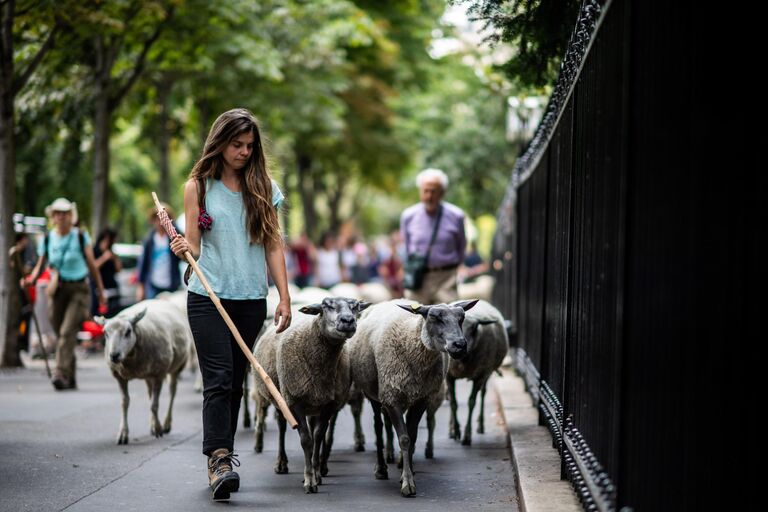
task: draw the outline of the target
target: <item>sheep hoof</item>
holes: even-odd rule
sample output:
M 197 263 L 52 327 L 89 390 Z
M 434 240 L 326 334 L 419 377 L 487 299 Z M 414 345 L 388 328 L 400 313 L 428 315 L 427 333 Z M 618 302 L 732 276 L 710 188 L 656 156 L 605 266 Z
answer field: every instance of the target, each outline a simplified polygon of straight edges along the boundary
M 305 483 L 304 486 L 304 490 L 306 494 L 314 493 L 318 493 L 318 489 L 317 485 L 314 485 Z
M 379 467 L 377 466 L 374 473 L 375 479 L 380 480 L 387 480 L 388 478 L 388 471 L 386 467 Z
M 364 452 L 365 450 L 365 448 L 364 443 L 360 442 L 356 442 L 354 447 L 354 451 L 357 452 Z
M 287 461 L 282 461 L 282 460 L 275 463 L 274 468 L 274 472 L 277 474 L 287 474 L 288 472 L 288 466 Z
M 471 438 L 472 437 L 466 437 L 466 436 L 462 439 L 461 444 L 461 445 L 466 446 L 471 446 L 472 443 Z
M 401 486 L 401 495 L 404 497 L 408 497 L 416 495 L 416 490 L 415 483 L 411 480 L 405 479 Z
M 425 458 L 429 459 L 433 459 L 434 458 L 433 449 L 429 447 L 428 446 L 425 450 Z
M 171 425 L 169 424 L 165 425 L 162 431 L 162 434 L 165 434 L 170 433 L 171 429 Z
M 256 444 L 254 447 L 254 451 L 257 453 L 262 453 L 263 451 L 263 446 L 259 444 Z
M 484 427 L 483 425 L 479 425 L 476 432 L 479 434 L 484 434 Z
M 118 436 L 117 441 L 117 445 L 127 445 L 129 442 L 129 437 L 127 432 L 120 432 Z
M 327 476 L 329 472 L 327 465 L 325 465 L 321 467 L 320 474 L 323 477 Z
M 387 453 L 385 459 L 386 462 L 389 463 L 394 463 L 394 457 L 393 453 Z

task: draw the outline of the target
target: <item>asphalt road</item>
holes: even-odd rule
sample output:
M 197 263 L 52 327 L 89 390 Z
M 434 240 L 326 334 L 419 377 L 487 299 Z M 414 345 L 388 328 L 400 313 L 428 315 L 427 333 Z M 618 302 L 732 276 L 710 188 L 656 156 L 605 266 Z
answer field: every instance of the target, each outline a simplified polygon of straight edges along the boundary
M 187 373 L 179 385 L 172 432 L 157 440 L 149 434 L 149 402 L 143 381 L 130 382 L 131 404 L 129 415 L 130 445 L 115 445 L 120 413 L 119 391 L 100 354 L 78 362 L 78 391 L 54 392 L 37 360 L 26 369 L 0 371 L 0 511 L 175 511 L 220 510 L 224 507 L 255 510 L 354 511 L 358 510 L 459 511 L 517 511 L 518 504 L 503 426 L 498 424 L 490 392 L 486 409 L 486 435 L 474 435 L 472 447 L 465 447 L 447 437 L 448 402 L 438 411 L 434 460 L 423 458 L 426 427 L 423 419 L 414 463 L 417 496 L 403 499 L 399 492 L 399 470 L 392 464 L 389 468 L 390 480 L 375 480 L 372 474 L 375 460 L 373 427 L 368 403 L 365 408 L 366 453 L 353 452 L 351 413 L 347 407 L 339 417 L 329 471 L 317 494 L 305 495 L 302 488 L 303 456 L 296 433 L 286 434 L 290 474 L 277 476 L 272 469 L 276 454 L 277 423 L 270 419 L 265 437 L 265 451 L 257 455 L 253 450 L 253 430 L 240 428 L 235 442 L 240 458 L 241 489 L 228 504 L 212 503 L 208 489 L 204 457 L 201 452 L 201 396 L 192 390 L 192 376 Z M 166 388 L 160 404 L 162 422 L 167 404 Z M 460 400 L 465 400 L 469 387 L 465 383 L 458 391 Z M 462 404 L 460 420 L 466 415 Z

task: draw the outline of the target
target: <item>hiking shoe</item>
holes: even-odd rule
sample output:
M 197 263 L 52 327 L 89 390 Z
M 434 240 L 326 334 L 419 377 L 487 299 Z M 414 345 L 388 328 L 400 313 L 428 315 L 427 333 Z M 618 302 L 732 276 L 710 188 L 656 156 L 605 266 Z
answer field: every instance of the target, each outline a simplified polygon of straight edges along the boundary
M 213 501 L 229 500 L 231 492 L 238 492 L 240 480 L 238 474 L 233 471 L 233 465 L 239 467 L 240 463 L 235 454 L 227 449 L 224 448 L 213 451 L 208 459 L 208 468 L 209 486 L 213 494 Z

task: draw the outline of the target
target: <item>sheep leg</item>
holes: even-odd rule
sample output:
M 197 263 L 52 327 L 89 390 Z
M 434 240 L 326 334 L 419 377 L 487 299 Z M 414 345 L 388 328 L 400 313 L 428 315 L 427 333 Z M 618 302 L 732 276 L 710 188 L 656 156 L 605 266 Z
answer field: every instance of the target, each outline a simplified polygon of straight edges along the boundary
M 267 413 L 267 405 L 260 403 L 260 399 L 256 401 L 255 410 L 255 442 L 254 449 L 257 453 L 261 453 L 263 450 L 263 438 Z
M 448 390 L 451 411 L 449 427 L 449 438 L 452 439 L 459 440 L 461 431 L 457 416 L 457 407 L 458 409 L 455 387 L 455 379 L 448 376 L 446 379 Z
M 487 382 L 487 378 L 483 383 L 482 387 L 480 391 L 480 408 L 478 420 L 477 433 L 480 434 L 484 434 L 485 430 L 484 429 L 484 405 L 486 392 Z
M 390 419 L 385 411 L 383 416 L 385 429 L 387 438 L 386 437 L 385 457 L 387 463 L 394 463 L 394 437 L 392 424 Z M 402 468 L 402 458 L 399 458 L 397 468 Z
M 400 450 L 403 455 L 403 467 L 401 475 L 401 494 L 405 497 L 416 495 L 416 489 L 412 469 L 411 460 L 412 440 L 405 423 L 402 411 L 399 407 L 384 405 L 385 409 L 398 435 Z
M 249 408 L 249 373 L 246 371 L 245 373 L 243 387 L 243 428 L 250 428 L 251 424 L 251 416 Z
M 406 425 L 411 442 L 409 456 L 411 469 L 413 472 L 413 457 L 415 449 L 418 432 L 418 427 L 421 419 L 427 409 L 427 400 L 419 402 L 410 407 L 406 415 Z
M 461 444 L 465 446 L 470 446 L 472 441 L 472 418 L 473 412 L 476 402 L 476 397 L 482 386 L 478 380 L 474 380 L 468 403 L 468 415 L 463 437 Z
M 382 407 L 380 403 L 373 400 L 370 400 L 373 412 L 376 440 L 377 460 L 374 475 L 376 479 L 388 479 L 388 471 L 386 462 L 384 457 L 383 426 L 381 411 Z
M 335 411 L 331 417 L 323 444 L 320 472 L 321 476 L 327 476 L 328 472 L 328 461 L 334 440 L 334 435 L 335 427 L 338 415 L 338 411 Z
M 128 381 L 119 377 L 115 376 L 118 382 L 120 389 L 122 398 L 121 403 L 122 409 L 122 413 L 120 425 L 117 438 L 117 444 L 120 445 L 129 444 L 128 415 L 128 410 L 130 402 L 130 399 L 128 391 Z
M 163 426 L 163 434 L 171 432 L 172 422 L 172 410 L 174 402 L 177 389 L 177 385 L 178 379 L 182 369 L 179 370 L 179 371 L 170 375 L 169 384 L 170 399 L 166 416 Z
M 320 415 L 315 421 L 315 425 L 312 432 L 313 436 L 312 468 L 318 485 L 322 485 L 322 464 L 325 460 L 325 475 L 327 475 L 327 458 L 323 457 L 327 443 L 324 443 L 328 430 L 329 424 L 331 417 L 335 416 L 332 406 L 325 410 L 323 410 Z M 330 453 L 330 449 L 327 451 Z
M 425 458 L 430 459 L 434 458 L 434 444 L 435 416 L 435 412 L 428 408 L 427 413 L 427 421 L 428 437 L 425 449 Z
M 305 459 L 304 476 L 304 480 L 303 485 L 305 493 L 317 493 L 318 489 L 318 485 L 312 465 L 313 439 L 307 420 L 302 407 L 295 403 L 291 408 L 291 411 L 298 422 L 298 426 L 301 445 L 304 452 Z
M 357 452 L 361 452 L 365 451 L 365 438 L 361 423 L 361 417 L 363 405 L 363 400 L 362 397 L 356 398 L 350 401 L 350 406 L 354 420 L 354 450 Z
M 158 418 L 159 404 L 159 400 L 163 382 L 163 377 L 155 378 L 147 381 L 149 387 L 151 383 L 150 393 L 151 399 L 150 433 L 157 438 L 162 437 L 163 433 L 163 428 Z
M 278 438 L 279 442 L 277 459 L 274 468 L 275 474 L 288 474 L 288 461 L 285 449 L 285 435 L 287 427 L 287 421 L 277 407 L 276 415 L 279 431 Z M 266 412 L 266 407 L 263 408 Z

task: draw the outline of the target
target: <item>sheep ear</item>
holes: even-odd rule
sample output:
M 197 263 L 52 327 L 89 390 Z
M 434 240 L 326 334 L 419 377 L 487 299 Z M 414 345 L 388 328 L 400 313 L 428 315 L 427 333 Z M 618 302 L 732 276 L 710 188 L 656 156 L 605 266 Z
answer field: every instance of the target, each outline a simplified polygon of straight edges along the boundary
M 401 304 L 397 304 L 397 306 L 410 313 L 414 314 L 418 314 L 426 318 L 428 312 L 430 308 L 429 306 L 424 306 L 420 304 L 416 303 L 412 303 L 411 305 L 407 306 Z
M 138 313 L 131 319 L 129 320 L 132 325 L 135 326 L 145 315 L 147 311 L 146 307 Z
M 312 304 L 310 305 L 304 306 L 299 309 L 300 312 L 305 314 L 312 315 L 317 315 L 322 313 L 322 304 Z
M 106 320 L 104 316 L 94 316 L 93 319 L 93 321 L 97 324 L 101 326 L 104 326 L 106 322 Z
M 469 300 L 456 302 L 451 305 L 455 306 L 460 307 L 465 311 L 469 310 L 470 309 L 476 305 L 479 301 L 479 299 L 475 299 L 473 300 Z
M 356 314 L 357 313 L 359 313 L 366 309 L 372 305 L 372 303 L 363 301 L 358 301 L 355 307 Z

